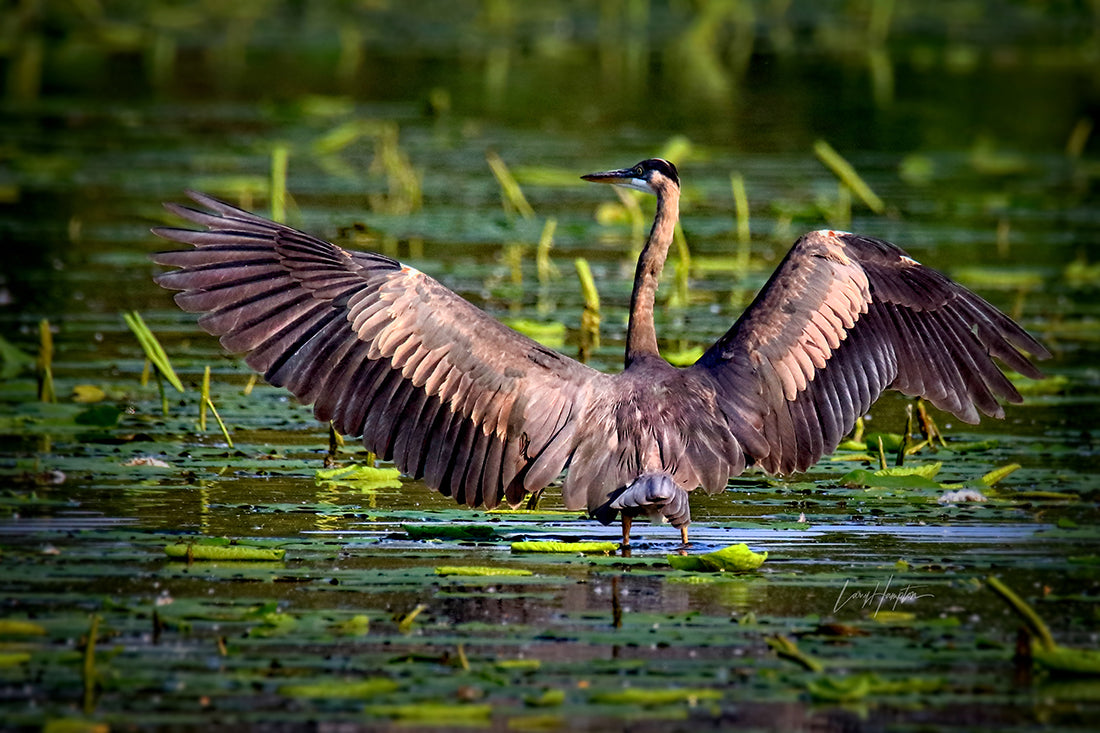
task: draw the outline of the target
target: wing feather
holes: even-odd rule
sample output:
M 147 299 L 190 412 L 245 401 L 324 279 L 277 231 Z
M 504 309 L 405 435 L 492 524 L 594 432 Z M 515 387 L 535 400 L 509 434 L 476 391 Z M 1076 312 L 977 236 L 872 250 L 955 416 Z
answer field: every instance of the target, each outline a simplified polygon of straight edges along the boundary
M 368 448 L 393 459 L 401 469 L 465 504 L 494 506 L 505 498 L 513 504 L 557 477 L 569 461 L 574 447 L 573 432 L 589 392 L 586 385 L 599 373 L 547 349 L 506 327 L 430 278 L 379 254 L 351 252 L 201 194 L 189 194 L 204 210 L 169 203 L 168 210 L 205 229 L 156 228 L 157 235 L 194 248 L 157 254 L 154 261 L 177 268 L 157 276 L 158 283 L 177 292 L 176 300 L 186 311 L 201 313 L 200 324 L 276 386 L 284 386 L 345 435 L 361 435 Z
M 886 388 L 921 397 L 969 422 L 978 422 L 979 412 L 1002 417 L 1003 408 L 998 399 L 1019 403 L 1020 395 L 993 359 L 1028 377 L 1042 377 L 1029 358 L 1049 358 L 1049 352 L 1013 321 L 984 300 L 939 273 L 917 263 L 896 246 L 878 239 L 831 231 L 805 234 L 795 245 L 743 316 L 688 370 L 694 377 L 715 385 L 719 403 L 748 458 L 774 473 L 803 470 L 831 451 Z

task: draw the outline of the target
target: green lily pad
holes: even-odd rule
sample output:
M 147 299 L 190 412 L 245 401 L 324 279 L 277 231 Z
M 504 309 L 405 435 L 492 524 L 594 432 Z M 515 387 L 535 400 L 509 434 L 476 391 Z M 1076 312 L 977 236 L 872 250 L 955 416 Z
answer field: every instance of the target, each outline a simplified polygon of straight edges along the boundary
M 253 547 L 238 545 L 227 545 L 195 544 L 178 543 L 165 546 L 165 553 L 171 558 L 195 561 L 279 561 L 283 559 L 286 551 L 282 549 Z
M 280 694 L 290 697 L 312 698 L 319 699 L 356 699 L 367 698 L 395 691 L 400 688 L 398 683 L 388 678 L 382 677 L 377 677 L 354 681 L 345 681 L 341 680 L 327 681 L 309 684 L 286 685 L 279 688 Z
M 694 705 L 701 701 L 722 699 L 721 691 L 709 688 L 673 688 L 661 689 L 639 688 L 630 687 L 621 690 L 598 692 L 592 695 L 593 702 L 618 705 L 636 705 L 646 707 L 652 707 L 682 703 Z
M 618 543 L 593 541 L 571 542 L 549 541 L 520 541 L 511 543 L 511 552 L 524 553 L 579 553 L 586 554 L 609 553 L 616 551 L 619 547 Z
M 1100 675 L 1100 650 L 1090 649 L 1079 649 L 1056 645 L 1051 648 L 1044 648 L 1042 644 L 1037 641 L 1033 641 L 1032 648 L 1032 656 L 1035 662 L 1041 666 L 1056 672 L 1075 675 Z
M 516 568 L 481 566 L 440 566 L 435 568 L 435 574 L 442 576 L 529 576 L 533 574 L 530 570 Z
M 724 548 L 720 550 L 702 555 L 667 555 L 668 562 L 674 569 L 695 572 L 746 572 L 759 568 L 767 558 L 768 552 L 756 553 L 750 550 L 746 544 L 742 543 Z
M 418 524 L 406 524 L 402 526 L 411 539 L 418 540 L 438 539 L 484 541 L 493 539 L 498 536 L 497 529 L 491 525 L 459 523 L 444 523 L 433 522 Z

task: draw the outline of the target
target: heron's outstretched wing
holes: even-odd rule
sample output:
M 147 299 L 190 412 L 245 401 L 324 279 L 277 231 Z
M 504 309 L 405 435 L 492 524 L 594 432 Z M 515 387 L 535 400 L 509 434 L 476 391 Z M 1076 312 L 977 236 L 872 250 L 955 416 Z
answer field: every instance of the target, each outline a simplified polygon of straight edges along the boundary
M 1044 359 L 1051 354 L 1012 320 L 978 296 L 939 273 L 914 261 L 896 246 L 881 240 L 841 232 L 815 231 L 799 239 L 764 288 L 734 326 L 691 367 L 691 372 L 716 384 L 721 406 L 745 452 L 768 472 L 783 473 L 804 470 L 831 451 L 885 389 L 892 388 L 912 396 L 920 396 L 967 422 L 978 423 L 978 411 L 999 418 L 1004 414 L 998 399 L 1021 402 L 1020 395 L 991 357 L 1023 375 L 1040 379 L 1041 374 L 1022 352 Z
M 272 384 L 285 387 L 343 434 L 361 436 L 367 447 L 462 504 L 496 506 L 503 498 L 514 504 L 556 478 L 566 464 L 591 383 L 604 375 L 516 333 L 424 274 L 381 255 L 349 251 L 193 191 L 189 195 L 209 211 L 168 204 L 167 209 L 207 230 L 156 228 L 157 235 L 195 248 L 156 254 L 155 262 L 180 268 L 157 276 L 158 284 L 180 292 L 174 298 L 185 311 L 203 313 L 198 322 L 231 352 L 245 354 L 246 362 Z

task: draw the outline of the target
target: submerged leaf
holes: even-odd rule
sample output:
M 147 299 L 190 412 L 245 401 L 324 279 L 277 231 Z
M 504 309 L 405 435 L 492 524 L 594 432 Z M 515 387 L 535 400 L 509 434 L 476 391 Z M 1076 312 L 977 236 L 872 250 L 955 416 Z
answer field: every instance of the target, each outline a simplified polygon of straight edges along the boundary
M 119 408 L 114 405 L 108 404 L 97 404 L 82 411 L 75 416 L 74 422 L 79 425 L 83 425 L 106 428 L 115 426 L 118 422 L 122 412 Z

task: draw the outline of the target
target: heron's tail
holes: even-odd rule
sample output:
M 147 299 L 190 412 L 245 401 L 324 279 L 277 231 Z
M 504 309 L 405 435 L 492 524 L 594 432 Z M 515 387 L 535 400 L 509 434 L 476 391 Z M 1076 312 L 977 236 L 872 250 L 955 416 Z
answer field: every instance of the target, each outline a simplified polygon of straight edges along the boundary
M 659 518 L 677 528 L 690 524 L 690 512 L 688 492 L 677 485 L 672 476 L 666 473 L 649 473 L 641 476 L 628 486 L 618 490 L 610 495 L 609 500 L 591 513 L 597 520 L 606 525 L 613 522 L 620 511 L 631 517 L 647 514 L 654 520 Z

